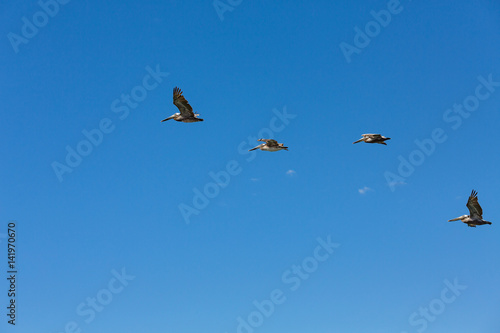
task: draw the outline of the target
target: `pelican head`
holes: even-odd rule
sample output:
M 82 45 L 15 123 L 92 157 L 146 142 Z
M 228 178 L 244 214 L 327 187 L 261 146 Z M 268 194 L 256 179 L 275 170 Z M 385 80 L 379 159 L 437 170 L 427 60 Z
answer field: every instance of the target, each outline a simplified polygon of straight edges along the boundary
M 455 221 L 463 220 L 469 217 L 468 215 L 462 215 L 462 216 L 452 219 L 448 220 L 448 222 Z

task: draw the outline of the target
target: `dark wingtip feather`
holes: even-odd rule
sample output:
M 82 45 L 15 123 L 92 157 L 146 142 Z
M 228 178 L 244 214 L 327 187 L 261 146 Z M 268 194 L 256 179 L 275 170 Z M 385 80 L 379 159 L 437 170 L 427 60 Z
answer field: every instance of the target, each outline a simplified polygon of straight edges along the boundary
M 178 87 L 176 86 L 173 90 L 174 95 L 178 94 L 181 95 L 182 95 L 182 90 Z

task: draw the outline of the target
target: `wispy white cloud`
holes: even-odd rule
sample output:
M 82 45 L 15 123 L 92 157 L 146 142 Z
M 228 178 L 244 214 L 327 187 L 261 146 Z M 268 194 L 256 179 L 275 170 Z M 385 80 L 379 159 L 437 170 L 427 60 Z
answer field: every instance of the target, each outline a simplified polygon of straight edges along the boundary
M 296 171 L 291 169 L 287 171 L 286 174 L 286 175 L 291 176 L 291 177 L 296 175 Z
M 358 192 L 363 195 L 367 193 L 368 191 L 372 191 L 374 190 L 370 188 L 366 186 L 360 189 L 358 189 Z
M 260 180 L 260 178 L 250 178 L 250 181 L 255 182 L 261 181 Z

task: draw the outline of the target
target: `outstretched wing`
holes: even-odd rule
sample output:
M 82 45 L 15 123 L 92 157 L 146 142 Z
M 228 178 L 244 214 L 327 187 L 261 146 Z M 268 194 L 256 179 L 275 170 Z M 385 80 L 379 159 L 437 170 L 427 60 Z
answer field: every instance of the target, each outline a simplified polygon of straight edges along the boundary
M 382 138 L 382 135 L 380 134 L 362 134 L 362 137 L 367 137 L 373 139 L 378 139 Z
M 276 140 L 272 139 L 258 139 L 258 141 L 266 142 L 267 146 L 272 147 L 279 146 L 278 142 Z
M 258 149 L 264 145 L 265 144 L 260 144 L 262 145 L 259 145 L 251 149 L 248 150 L 251 151 Z
M 181 88 L 175 87 L 173 91 L 173 104 L 176 105 L 180 112 L 183 117 L 194 117 L 193 109 L 192 108 L 182 94 Z
M 472 190 L 471 194 L 466 205 L 469 210 L 469 216 L 474 219 L 477 218 L 482 219 L 482 209 L 478 202 L 477 193 L 475 190 Z

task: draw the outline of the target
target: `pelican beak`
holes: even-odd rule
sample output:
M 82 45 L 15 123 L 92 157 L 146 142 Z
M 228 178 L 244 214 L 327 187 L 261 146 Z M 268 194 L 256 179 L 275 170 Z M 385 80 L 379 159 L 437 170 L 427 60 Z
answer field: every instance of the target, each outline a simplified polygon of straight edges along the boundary
M 462 218 L 458 217 L 453 219 L 448 220 L 448 222 L 455 221 L 457 221 L 461 219 Z
M 355 144 L 359 142 L 363 141 L 363 138 L 358 140 L 354 142 L 352 143 Z
M 173 118 L 173 116 L 171 116 L 167 118 L 160 121 L 163 122 L 169 120 Z

